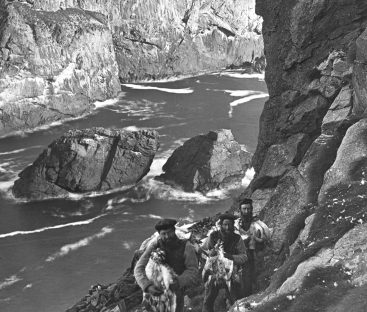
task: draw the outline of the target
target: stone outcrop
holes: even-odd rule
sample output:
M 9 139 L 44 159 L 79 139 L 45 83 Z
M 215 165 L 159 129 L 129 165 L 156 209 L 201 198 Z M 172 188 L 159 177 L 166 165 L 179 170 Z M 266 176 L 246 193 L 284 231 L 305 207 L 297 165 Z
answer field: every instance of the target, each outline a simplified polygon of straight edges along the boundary
M 22 171 L 19 175 L 19 179 L 14 182 L 13 193 L 16 197 L 31 199 L 41 199 L 49 197 L 66 196 L 69 192 L 80 193 L 95 191 L 103 191 L 125 187 L 130 187 L 135 184 L 148 173 L 155 154 L 159 146 L 157 132 L 146 130 L 131 132 L 123 130 L 107 130 L 102 127 L 82 130 L 71 130 L 55 141 L 40 155 L 34 163 Z
M 10 1 L 0 0 L 0 135 L 16 130 L 28 129 L 60 119 L 78 116 L 89 112 L 93 101 L 115 97 L 120 90 L 119 81 L 127 81 L 162 78 L 177 75 L 190 75 L 224 68 L 231 64 L 240 65 L 246 62 L 253 62 L 258 68 L 257 60 L 264 54 L 261 31 L 261 18 L 255 14 L 255 0 L 227 1 L 219 0 L 207 1 L 155 0 L 139 1 L 55 0 Z
M 230 130 L 224 129 L 222 130 L 212 131 L 207 134 L 194 137 L 188 140 L 181 146 L 176 149 L 164 165 L 163 168 L 164 173 L 157 178 L 167 183 L 176 185 L 189 192 L 198 191 L 205 193 L 213 189 L 220 188 L 235 184 L 240 184 L 250 163 L 251 156 L 248 152 L 241 150 L 240 146 L 235 140 Z

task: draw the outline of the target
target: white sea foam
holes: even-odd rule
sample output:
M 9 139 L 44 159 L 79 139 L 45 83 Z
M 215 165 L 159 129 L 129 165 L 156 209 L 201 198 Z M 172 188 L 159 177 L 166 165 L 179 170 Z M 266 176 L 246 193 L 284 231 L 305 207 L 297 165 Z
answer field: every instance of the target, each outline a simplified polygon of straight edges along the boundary
M 233 114 L 233 108 L 241 104 L 243 104 L 256 99 L 265 98 L 269 96 L 267 93 L 265 93 L 261 92 L 261 93 L 249 95 L 245 97 L 234 101 L 230 103 L 230 109 L 228 113 L 229 117 L 232 118 Z
M 253 94 L 240 99 L 234 101 L 230 103 L 230 106 L 233 107 L 238 105 L 243 104 L 255 99 L 264 98 L 270 96 L 266 93 L 260 93 L 258 94 Z
M 123 247 L 128 250 L 132 250 L 135 246 L 135 243 L 132 241 L 124 241 L 123 243 Z
M 97 101 L 93 103 L 96 109 L 103 108 L 103 107 L 112 106 L 116 104 L 122 97 L 118 98 L 110 99 L 100 102 L 102 101 Z
M 22 280 L 22 278 L 21 278 L 14 274 L 14 275 L 11 276 L 7 278 L 2 281 L 0 281 L 0 290 L 4 289 L 13 285 L 18 282 Z
M 254 74 L 235 72 L 227 72 L 225 71 L 220 73 L 220 76 L 226 76 L 234 78 L 243 79 L 257 79 L 260 81 L 264 81 L 264 79 L 265 75 L 262 73 L 252 73 Z
M 80 240 L 78 242 L 70 244 L 65 245 L 57 252 L 53 254 L 46 259 L 46 262 L 51 262 L 58 258 L 68 255 L 71 252 L 81 248 L 89 245 L 92 241 L 103 237 L 113 232 L 113 228 L 108 227 L 104 227 L 99 233 L 93 235 Z
M 252 167 L 248 169 L 247 169 L 246 173 L 243 179 L 242 180 L 242 186 L 247 187 L 250 183 L 254 177 L 255 173 L 255 171 L 253 167 Z
M 16 179 L 17 181 L 18 176 L 15 174 L 9 179 L 11 180 L 4 181 L 0 181 L 0 192 L 4 194 L 7 198 L 13 198 L 12 191 L 11 193 L 11 189 L 13 186 Z
M 45 227 L 33 230 L 27 231 L 16 231 L 8 233 L 2 234 L 0 234 L 0 238 L 13 237 L 13 236 L 22 235 L 26 235 L 44 232 L 45 231 L 63 228 L 67 227 L 80 226 L 89 224 L 102 217 L 106 215 L 104 214 L 98 216 L 91 219 L 64 224 L 57 225 L 49 227 Z
M 0 153 L 0 155 L 7 155 L 16 154 L 32 149 L 41 148 L 44 146 L 39 145 L 37 146 L 32 146 L 28 148 L 19 149 L 6 152 L 4 152 Z
M 129 131 L 138 131 L 142 129 L 143 128 L 139 128 L 135 126 L 126 126 L 128 127 L 124 127 L 123 129 Z
M 31 284 L 27 284 L 23 289 L 23 291 L 27 289 L 29 289 L 33 287 L 33 284 L 29 283 Z
M 230 96 L 235 97 L 244 97 L 255 94 L 260 94 L 264 93 L 260 91 L 246 90 L 224 90 L 225 93 L 229 93 Z
M 123 84 L 124 86 L 132 89 L 143 90 L 155 90 L 169 93 L 182 94 L 188 94 L 193 93 L 193 90 L 190 88 L 177 89 L 169 88 L 163 88 L 151 86 L 138 85 L 134 84 Z
M 205 195 L 199 192 L 185 192 L 182 190 L 166 184 L 162 182 L 150 179 L 145 182 L 150 185 L 149 186 L 150 191 L 153 197 L 159 199 L 173 201 L 186 201 L 200 203 L 206 203 L 215 200 L 223 199 L 227 197 L 226 190 L 216 190 L 209 193 Z

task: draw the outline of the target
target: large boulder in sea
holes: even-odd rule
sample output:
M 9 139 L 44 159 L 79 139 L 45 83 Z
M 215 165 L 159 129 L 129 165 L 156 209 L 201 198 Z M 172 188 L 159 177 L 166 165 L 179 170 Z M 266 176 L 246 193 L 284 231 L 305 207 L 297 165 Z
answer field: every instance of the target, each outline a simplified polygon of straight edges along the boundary
M 235 141 L 231 131 L 227 129 L 212 131 L 204 135 L 198 135 L 186 141 L 183 145 L 176 149 L 164 165 L 163 168 L 164 173 L 157 178 L 169 184 L 177 185 L 181 187 L 186 191 L 199 191 L 205 193 L 213 189 L 227 186 L 236 183 L 240 183 L 251 160 L 251 154 L 245 151 L 241 150 L 239 143 Z
M 19 178 L 14 184 L 13 191 L 14 196 L 30 199 L 41 199 L 49 197 L 64 196 L 70 192 L 81 193 L 95 191 L 103 191 L 118 188 L 132 186 L 147 174 L 159 145 L 157 132 L 152 130 L 128 131 L 120 129 L 110 130 L 102 128 L 93 128 L 81 130 L 70 130 L 61 137 L 50 144 L 48 148 L 39 156 L 35 162 L 20 173 Z

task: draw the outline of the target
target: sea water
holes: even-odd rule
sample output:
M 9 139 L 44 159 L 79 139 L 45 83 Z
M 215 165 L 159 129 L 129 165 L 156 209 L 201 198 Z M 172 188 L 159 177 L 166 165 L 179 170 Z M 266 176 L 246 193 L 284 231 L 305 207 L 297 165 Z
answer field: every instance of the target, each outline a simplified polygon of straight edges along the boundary
M 53 312 L 64 311 L 85 295 L 92 284 L 100 283 L 107 284 L 116 281 L 129 265 L 134 251 L 146 237 L 153 233 L 154 225 L 160 218 L 175 218 L 183 222 L 191 222 L 230 208 L 232 197 L 242 190 L 229 190 L 213 191 L 205 196 L 199 193 L 186 193 L 152 179 L 162 172 L 162 166 L 175 149 L 191 137 L 218 129 L 231 129 L 236 140 L 248 151 L 254 152 L 257 142 L 259 117 L 268 94 L 262 75 L 250 75 L 239 72 L 223 72 L 173 81 L 122 85 L 122 91 L 117 99 L 94 103 L 96 107 L 92 114 L 47 126 L 28 132 L 18 132 L 0 139 L 0 312 Z M 144 129 L 156 129 L 160 135 L 160 148 L 148 174 L 134 189 L 124 192 L 94 193 L 84 197 L 74 193 L 67 199 L 58 199 L 30 202 L 15 200 L 11 194 L 11 188 L 19 172 L 34 161 L 49 144 L 68 130 L 74 128 L 82 129 L 96 126 L 133 130 Z M 251 171 L 243 182 L 243 188 L 251 177 Z

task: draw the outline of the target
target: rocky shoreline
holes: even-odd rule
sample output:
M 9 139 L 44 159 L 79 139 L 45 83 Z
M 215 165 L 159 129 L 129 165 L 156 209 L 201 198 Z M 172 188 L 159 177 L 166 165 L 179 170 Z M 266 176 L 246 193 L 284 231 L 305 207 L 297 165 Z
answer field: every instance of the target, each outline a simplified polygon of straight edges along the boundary
M 90 112 L 93 107 L 92 103 L 116 97 L 121 90 L 120 83 L 126 82 L 163 79 L 169 77 L 188 75 L 217 70 L 233 64 L 237 66 L 245 62 L 249 62 L 263 55 L 263 45 L 261 33 L 261 18 L 255 14 L 255 0 L 245 0 L 239 4 L 234 1 L 211 1 L 210 5 L 202 0 L 184 4 L 179 1 L 174 1 L 169 4 L 162 0 L 157 2 L 150 0 L 137 4 L 132 0 L 119 4 L 112 0 L 102 3 L 94 0 L 74 1 L 44 0 L 26 1 L 16 1 L 0 0 L 0 50 L 0 136 L 19 130 L 27 130 L 56 121 L 79 116 Z M 151 21 L 147 27 L 146 20 Z

